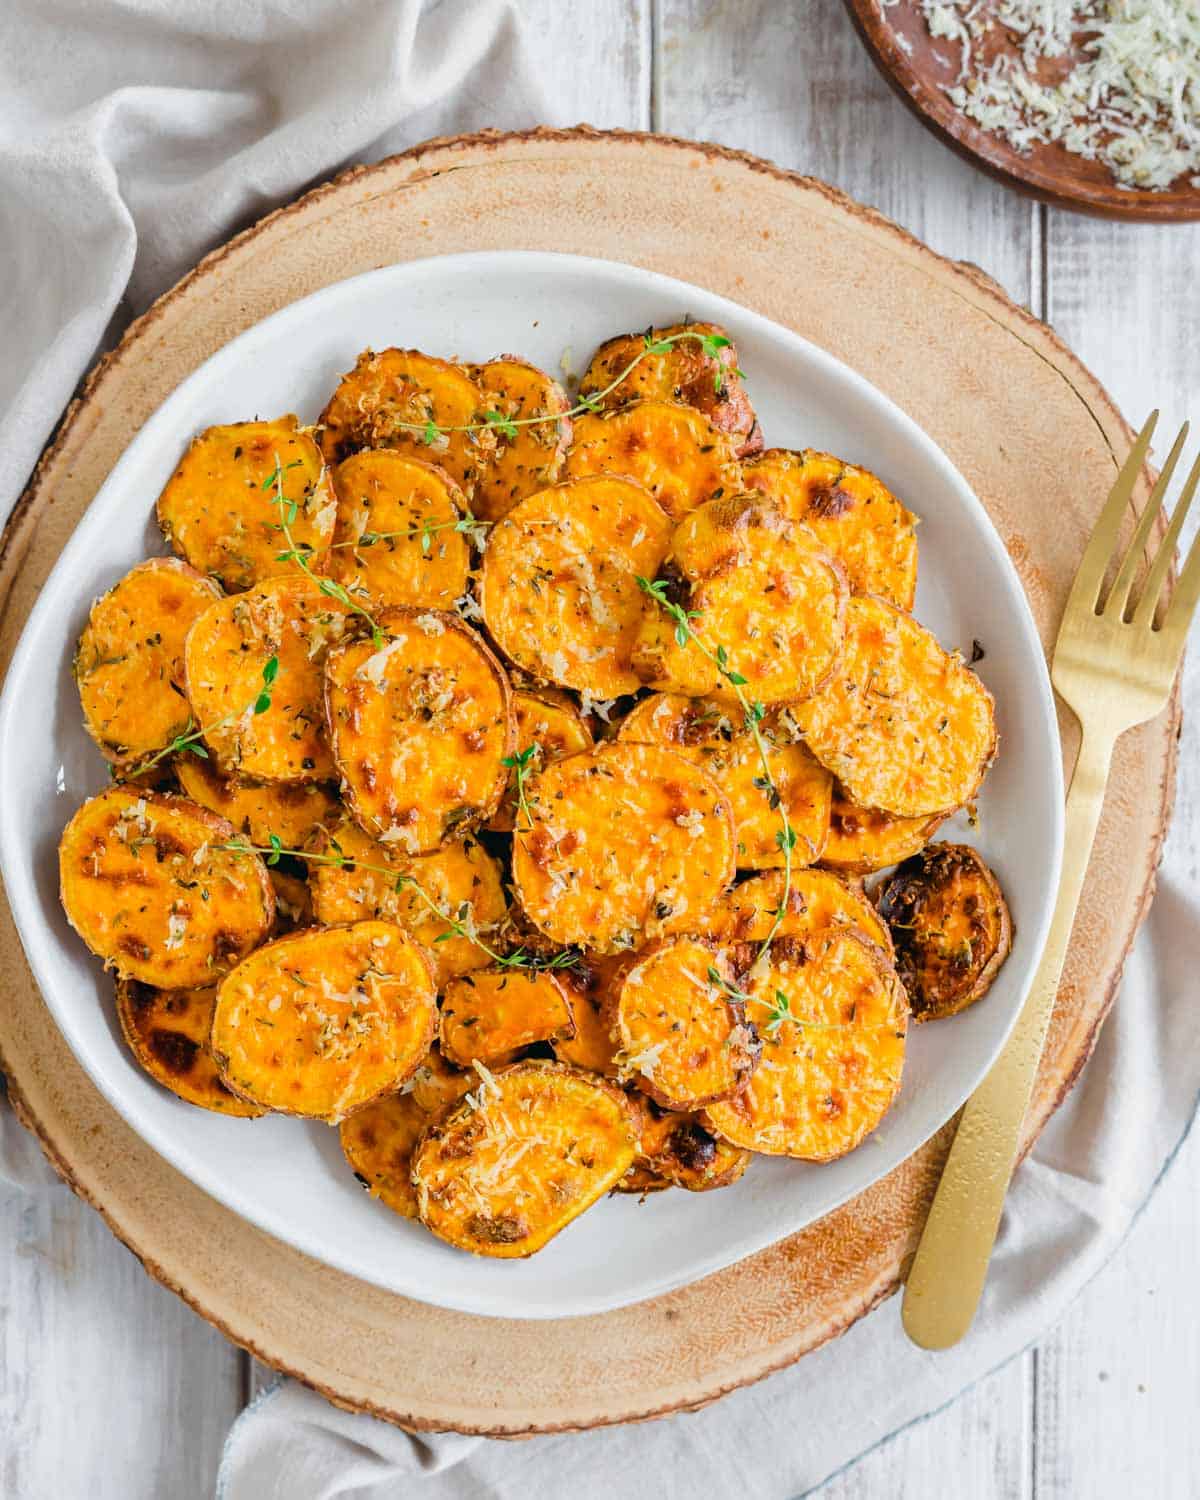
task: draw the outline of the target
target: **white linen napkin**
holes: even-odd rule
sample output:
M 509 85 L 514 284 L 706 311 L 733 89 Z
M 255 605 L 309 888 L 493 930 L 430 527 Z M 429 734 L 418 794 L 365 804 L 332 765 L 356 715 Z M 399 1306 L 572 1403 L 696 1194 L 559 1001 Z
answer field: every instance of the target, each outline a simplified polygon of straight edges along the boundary
M 210 248 L 265 211 L 352 161 L 370 160 L 440 132 L 562 121 L 525 56 L 516 0 L 366 1 L 128 0 L 100 7 L 87 0 L 10 0 L 0 10 L 0 323 L 7 335 L 0 375 L 0 518 L 11 508 L 56 419 L 100 346 Z M 700 1413 L 633 1428 L 507 1444 L 448 1435 L 414 1437 L 371 1419 L 344 1414 L 290 1380 L 275 1385 L 234 1424 L 218 1478 L 218 1500 L 373 1500 L 555 1497 L 569 1488 L 573 1500 L 642 1491 L 780 1500 L 808 1489 L 901 1426 L 932 1411 L 1036 1339 L 1069 1303 L 1123 1237 L 1190 1124 L 1200 1086 L 1200 1034 L 1192 1015 L 1188 963 L 1200 949 L 1200 901 L 1194 887 L 1200 757 L 1184 749 L 1181 774 L 1194 778 L 1179 807 L 1194 814 L 1171 838 L 1159 896 L 1130 964 L 1118 1006 L 1080 1083 L 1015 1181 L 981 1315 L 970 1339 L 950 1353 L 926 1355 L 904 1341 L 894 1301 L 801 1364 Z M 0 1188 L 35 1190 L 55 1181 L 31 1139 L 0 1106 Z M 1200 677 L 1193 673 L 1187 701 L 1200 710 Z

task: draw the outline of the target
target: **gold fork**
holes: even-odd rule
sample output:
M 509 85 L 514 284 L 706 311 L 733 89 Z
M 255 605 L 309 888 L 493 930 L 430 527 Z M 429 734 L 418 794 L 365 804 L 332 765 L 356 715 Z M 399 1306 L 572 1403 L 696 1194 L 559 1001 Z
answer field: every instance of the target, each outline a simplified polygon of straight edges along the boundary
M 1120 529 L 1157 421 L 1156 411 L 1145 424 L 1113 487 L 1087 547 L 1068 598 L 1053 657 L 1052 684 L 1080 722 L 1082 741 L 1066 801 L 1064 854 L 1061 881 L 1045 950 L 1020 1016 L 1003 1052 L 965 1107 L 907 1280 L 902 1309 L 903 1328 L 915 1343 L 930 1350 L 950 1347 L 967 1333 L 979 1301 L 1011 1175 L 1101 811 L 1114 744 L 1125 731 L 1157 715 L 1165 707 L 1182 658 L 1185 637 L 1200 595 L 1200 536 L 1194 541 L 1168 604 L 1159 608 L 1178 538 L 1200 478 L 1200 458 L 1192 468 L 1163 539 L 1134 602 L 1134 580 L 1188 432 L 1186 423 L 1177 437 L 1106 595 L 1103 582 L 1117 555 Z

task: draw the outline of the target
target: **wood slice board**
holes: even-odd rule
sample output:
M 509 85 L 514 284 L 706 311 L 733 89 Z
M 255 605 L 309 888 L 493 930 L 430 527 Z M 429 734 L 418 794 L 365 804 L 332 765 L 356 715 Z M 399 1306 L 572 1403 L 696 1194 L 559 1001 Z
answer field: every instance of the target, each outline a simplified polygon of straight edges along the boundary
M 806 335 L 880 386 L 938 441 L 985 502 L 1025 585 L 1044 640 L 1049 643 L 1086 535 L 1130 433 L 1099 384 L 1054 336 L 976 269 L 946 262 L 886 220 L 824 186 L 743 154 L 669 138 L 579 129 L 439 140 L 315 190 L 216 251 L 142 317 L 94 372 L 67 415 L 5 533 L 0 558 L 0 662 L 7 663 L 32 602 L 78 518 L 137 429 L 183 377 L 249 324 L 330 282 L 392 262 L 470 249 L 546 249 L 619 259 L 700 283 Z M 899 1285 L 949 1140 L 946 1130 L 892 1174 L 824 1220 L 730 1269 L 650 1303 L 584 1319 L 532 1322 L 476 1318 L 403 1299 L 317 1263 L 244 1223 L 156 1156 L 98 1094 L 55 1027 L 31 979 L 7 908 L 0 909 L 0 947 L 7 982 L 0 1014 L 0 1055 L 16 1106 L 66 1181 L 99 1211 L 150 1272 L 240 1345 L 345 1405 L 412 1427 L 513 1435 L 587 1428 L 696 1407 L 792 1362 L 849 1326 Z M 1123 740 L 1028 1125 L 1028 1145 L 1062 1099 L 1090 1053 L 1152 891 L 1171 800 L 1179 707 Z M 1074 757 L 1074 725 L 1064 727 L 1067 758 Z
M 931 36 L 918 0 L 896 0 L 885 8 L 880 0 L 845 0 L 850 16 L 885 79 L 928 128 L 963 157 L 1005 183 L 1049 203 L 1101 217 L 1140 221 L 1181 222 L 1200 219 L 1200 189 L 1182 176 L 1173 186 L 1160 191 L 1140 190 L 1119 185 L 1102 162 L 1088 160 L 1054 143 L 1037 143 L 1027 152 L 1018 151 L 1000 136 L 980 128 L 949 100 L 944 90 L 956 83 L 961 44 Z M 1018 54 L 1016 43 L 1010 39 L 991 44 L 984 60 L 990 62 L 1001 51 Z

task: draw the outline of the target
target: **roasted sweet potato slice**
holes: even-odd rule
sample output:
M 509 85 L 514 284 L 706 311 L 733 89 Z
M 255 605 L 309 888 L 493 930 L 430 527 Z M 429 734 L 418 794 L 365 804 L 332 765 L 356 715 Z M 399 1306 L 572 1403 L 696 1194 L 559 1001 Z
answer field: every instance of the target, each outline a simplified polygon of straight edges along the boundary
M 765 493 L 790 518 L 805 525 L 816 535 L 819 544 L 843 563 L 853 592 L 878 594 L 905 611 L 913 608 L 917 577 L 916 519 L 873 473 L 823 452 L 770 449 L 747 462 L 742 472 L 746 488 Z
M 731 1185 L 742 1177 L 750 1160 L 750 1153 L 723 1140 L 708 1129 L 702 1113 L 666 1110 L 647 1097 L 643 1105 L 638 1157 L 634 1164 L 663 1186 L 676 1186 L 689 1191 L 707 1191 Z
M 429 855 L 409 859 L 396 855 L 395 848 L 372 839 L 347 817 L 317 834 L 311 845 L 313 852 L 345 859 L 347 864 L 312 863 L 309 879 L 316 919 L 327 926 L 377 917 L 398 923 L 412 933 L 431 953 L 439 990 L 453 977 L 487 966 L 492 960 L 471 938 L 452 934 L 443 917 L 433 913 L 414 887 L 400 880 L 410 875 L 440 911 L 455 918 L 490 943 L 508 911 L 499 862 L 471 837 L 453 841 Z
M 763 786 L 763 769 L 755 739 L 745 725 L 741 711 L 713 699 L 691 698 L 673 694 L 655 694 L 640 701 L 620 725 L 618 740 L 665 744 L 706 770 L 729 797 L 734 817 L 739 869 L 762 869 L 782 866 L 784 855 L 778 838 L 781 828 L 780 806 L 785 809 L 796 840 L 791 856 L 794 867 L 809 865 L 821 856 L 828 838 L 833 780 L 800 743 L 792 739 L 777 715 L 770 715 L 760 724 L 778 804 L 769 786 Z
M 805 531 L 759 498 L 739 496 L 706 503 L 686 517 L 674 533 L 665 577 L 677 581 L 678 600 L 690 613 L 692 630 L 708 654 L 691 639 L 679 640 L 675 621 L 653 598 L 647 598 L 631 655 L 632 668 L 645 683 L 664 690 L 736 703 L 738 695 L 713 658 L 724 652 L 728 666 L 740 676 L 746 697 L 769 705 L 806 698 L 828 681 L 842 651 L 848 591 L 842 566 L 816 546 Z
M 821 855 L 821 863 L 844 874 L 865 875 L 898 863 L 922 849 L 945 819 L 942 814 L 918 818 L 900 818 L 877 810 L 858 807 L 847 798 L 843 790 L 835 782 L 831 807 L 829 835 Z
M 463 365 L 414 351 L 392 348 L 376 353 L 368 349 L 361 354 L 353 371 L 345 375 L 322 413 L 318 426 L 322 451 L 328 464 L 335 466 L 362 449 L 395 448 L 440 466 L 470 498 L 495 449 L 495 437 L 482 415 L 488 401 Z
M 593 736 L 584 718 L 567 695 L 548 688 L 535 692 L 518 689 L 512 693 L 516 723 L 516 755 L 533 751 L 526 765 L 528 775 L 545 765 L 592 746 Z M 507 832 L 512 830 L 517 809 L 516 769 L 512 768 L 502 804 L 487 826 L 494 831 Z
M 494 424 L 495 449 L 477 484 L 473 503 L 474 513 L 483 521 L 494 521 L 503 517 L 520 500 L 557 482 L 562 474 L 564 457 L 571 440 L 570 404 L 560 384 L 544 372 L 517 357 L 507 356 L 472 367 L 471 374 L 482 390 L 488 413 L 518 425 L 508 428 Z
M 322 707 L 322 670 L 326 651 L 345 631 L 351 614 L 340 601 L 324 596 L 315 582 L 295 570 L 290 576 L 271 579 L 210 606 L 191 626 L 185 648 L 186 687 L 194 718 L 203 729 L 205 743 L 223 774 L 255 780 L 297 783 L 332 779 L 335 769 L 325 735 Z M 263 671 L 273 657 L 278 665 L 270 705 L 263 713 L 254 713 L 255 701 L 263 686 Z
M 439 1045 L 435 1044 L 420 1063 L 405 1089 L 427 1117 L 442 1117 L 480 1082 L 480 1074 L 472 1069 L 465 1071 L 451 1065 L 445 1060 Z
M 620 406 L 635 400 L 670 400 L 697 408 L 716 428 L 729 436 L 739 456 L 751 455 L 762 448 L 762 434 L 739 371 L 736 347 L 728 341 L 714 354 L 706 351 L 699 336 L 729 339 L 725 330 L 714 324 L 696 323 L 654 329 L 648 334 L 624 334 L 608 340 L 596 351 L 581 381 L 580 395 L 601 398 L 604 408 Z M 677 340 L 661 353 L 649 353 L 646 345 L 686 333 L 692 336 Z M 634 368 L 611 390 L 607 389 L 633 364 Z
M 301 875 L 277 865 L 269 868 L 268 872 L 275 896 L 276 915 L 275 930 L 278 935 L 314 924 L 314 917 L 311 893 L 306 879 Z
M 614 985 L 618 987 L 627 966 L 628 954 L 606 956 L 588 952 L 582 955 L 579 962 L 561 971 L 559 977 L 569 991 L 575 1027 L 574 1037 L 556 1039 L 552 1045 L 556 1057 L 561 1061 L 612 1079 L 617 1079 L 616 1047 L 609 1015 L 608 999 Z
M 483 1069 L 478 1089 L 445 1119 L 430 1126 L 414 1153 L 413 1170 L 420 1219 L 436 1236 L 466 1251 L 501 1258 L 527 1257 L 538 1250 L 624 1176 L 634 1158 L 637 1141 L 634 1114 L 623 1092 L 597 1078 L 554 1062 L 525 1061 L 493 1074 Z
M 311 928 L 273 941 L 243 960 L 219 985 L 210 1044 L 225 1083 L 240 1096 L 267 1109 L 336 1123 L 373 1099 L 398 1089 L 424 1059 L 436 1032 L 437 1014 L 431 962 L 422 947 L 393 922 L 365 921 L 337 928 Z
M 514 752 L 516 730 L 508 679 L 496 658 L 480 637 L 455 614 L 407 608 L 388 609 L 377 617 L 387 643 L 377 648 L 369 641 L 349 641 L 329 652 L 325 675 L 325 705 L 333 753 L 350 810 L 362 828 L 403 855 L 425 854 L 494 815 L 507 785 L 508 769 L 502 762 Z
M 654 745 L 607 743 L 547 766 L 526 785 L 532 827 L 514 833 L 513 877 L 524 911 L 535 925 L 556 943 L 585 945 L 604 954 L 639 946 L 640 941 L 690 930 L 714 905 L 735 874 L 733 823 L 729 802 L 708 775 L 675 752 Z
M 133 980 L 118 979 L 116 987 L 116 1009 L 122 1033 L 133 1056 L 149 1075 L 185 1102 L 229 1116 L 250 1117 L 261 1115 L 264 1111 L 231 1093 L 221 1080 L 208 1046 L 216 995 L 216 988 L 160 990 Z
M 273 832 L 285 846 L 301 848 L 318 827 L 336 816 L 340 805 L 334 787 L 326 783 L 250 783 L 224 777 L 206 760 L 185 752 L 175 758 L 174 769 L 184 796 L 227 819 L 239 832 L 247 835 L 253 844 L 266 846 Z
M 896 952 L 896 966 L 908 993 L 914 1020 L 921 1021 L 953 1016 L 984 997 L 1012 948 L 1012 923 L 1006 901 L 996 877 L 975 849 L 963 844 L 936 843 L 903 862 L 874 892 L 879 911 L 890 927 Z
M 805 939 L 787 937 L 775 940 L 766 964 L 752 970 L 745 980 L 748 1017 L 762 1036 L 762 1056 L 745 1090 L 732 1100 L 713 1105 L 703 1111 L 706 1125 L 732 1144 L 760 1153 L 820 1161 L 834 1160 L 858 1146 L 878 1125 L 900 1088 L 909 1010 L 901 984 L 880 950 L 853 929 L 820 932 Z
M 81 805 L 64 830 L 59 848 L 61 896 L 67 917 L 86 945 L 121 977 L 168 990 L 212 985 L 262 940 L 274 921 L 274 899 L 266 868 L 257 856 L 230 852 L 218 846 L 236 837 L 230 823 L 184 799 L 115 785 Z
M 157 518 L 164 536 L 177 553 L 201 573 L 214 575 L 230 590 L 240 590 L 287 571 L 291 565 L 278 559 L 284 547 L 280 522 L 286 518 L 293 541 L 320 562 L 333 538 L 336 507 L 324 461 L 311 433 L 299 428 L 294 415 L 271 421 L 254 421 L 210 428 L 195 437 L 157 501 Z M 281 517 L 280 491 L 286 516 Z M 273 482 L 277 466 L 280 480 Z
M 670 523 L 660 506 L 641 486 L 622 478 L 592 477 L 556 486 L 522 500 L 493 528 L 483 560 L 481 602 L 488 629 L 504 654 L 535 679 L 609 698 L 634 691 L 641 685 L 629 662 L 641 617 L 643 597 L 636 578 L 655 576 L 669 543 Z
M 453 979 L 446 987 L 441 1009 L 441 1045 L 444 1056 L 451 1062 L 467 1068 L 477 1059 L 492 1067 L 513 1061 L 522 1049 L 534 1043 L 574 1036 L 575 1027 L 567 989 L 554 974 L 546 970 L 524 970 L 513 966 L 485 969 Z
M 704 502 L 742 489 L 733 441 L 708 421 L 704 414 L 693 407 L 670 401 L 640 401 L 620 408 L 576 418 L 573 442 L 565 460 L 567 478 L 580 478 L 598 474 L 625 476 L 642 484 L 676 522 Z
M 891 948 L 890 933 L 863 890 L 862 883 L 816 867 L 792 872 L 787 912 L 779 929 L 780 935 L 804 937 L 824 929 L 854 926 L 890 954 Z M 705 934 L 727 943 L 760 943 L 767 938 L 783 893 L 783 872 L 773 871 L 742 882 L 730 892 L 702 925 Z
M 342 1122 L 339 1129 L 340 1145 L 348 1163 L 363 1186 L 390 1209 L 404 1217 L 415 1218 L 417 1214 L 416 1193 L 411 1181 L 411 1165 L 414 1149 L 430 1118 L 417 1104 L 411 1094 L 392 1093 L 364 1106 Z
M 109 760 L 129 767 L 166 746 L 187 727 L 190 711 L 184 688 L 184 641 L 193 622 L 221 595 L 215 583 L 176 558 L 154 558 L 138 564 L 92 606 L 87 625 L 80 637 L 73 664 L 87 731 Z
M 397 450 L 383 449 L 354 454 L 334 470 L 333 483 L 337 499 L 337 523 L 326 572 L 350 591 L 371 601 L 374 606 L 410 605 L 451 609 L 467 589 L 470 560 L 468 506 L 463 492 L 443 469 Z
M 622 1078 L 634 1078 L 641 1089 L 666 1109 L 691 1110 L 734 1096 L 743 1088 L 758 1059 L 758 1044 L 754 1031 L 746 1026 L 742 1006 L 733 993 L 733 973 L 728 954 L 713 943 L 691 937 L 679 937 L 654 943 L 640 953 L 625 976 L 608 1015 L 619 1049 L 615 1058 Z

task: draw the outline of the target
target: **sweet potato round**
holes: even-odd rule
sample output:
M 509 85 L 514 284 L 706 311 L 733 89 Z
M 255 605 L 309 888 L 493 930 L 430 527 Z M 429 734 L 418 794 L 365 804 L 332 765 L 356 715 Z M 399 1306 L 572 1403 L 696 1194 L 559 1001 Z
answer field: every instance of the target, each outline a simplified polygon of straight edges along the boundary
M 858 807 L 847 798 L 843 790 L 835 782 L 832 799 L 829 832 L 820 860 L 820 864 L 848 875 L 865 875 L 894 865 L 920 851 L 946 819 L 943 814 L 914 818 L 900 818 L 877 810 Z
M 185 752 L 174 758 L 174 769 L 182 792 L 191 800 L 226 819 L 255 845 L 266 846 L 273 832 L 286 847 L 302 847 L 317 828 L 337 815 L 339 804 L 334 787 L 326 783 L 251 783 L 223 777 L 209 761 Z
M 575 1025 L 567 989 L 549 970 L 524 970 L 518 967 L 500 967 L 480 970 L 451 980 L 446 986 L 441 1009 L 441 1048 L 444 1057 L 453 1064 L 469 1068 L 477 1059 L 493 1068 L 512 1062 L 522 1049 L 537 1042 L 566 1039 L 575 1035 Z
M 133 980 L 118 979 L 116 987 L 116 1010 L 124 1039 L 137 1062 L 157 1082 L 189 1104 L 234 1117 L 256 1117 L 264 1111 L 230 1092 L 222 1081 L 208 1046 L 216 997 L 216 988 L 160 990 Z
M 501 519 L 518 501 L 557 482 L 562 474 L 564 458 L 573 433 L 569 402 L 560 384 L 540 369 L 516 357 L 507 356 L 472 367 L 471 374 L 481 388 L 487 410 L 518 425 L 513 434 L 498 427 L 492 429 L 496 447 L 478 481 L 473 502 L 474 512 L 484 522 Z
M 417 1214 L 416 1193 L 411 1181 L 411 1162 L 416 1145 L 429 1122 L 429 1116 L 416 1102 L 411 1094 L 393 1093 L 368 1104 L 343 1121 L 339 1128 L 339 1142 L 345 1158 L 358 1179 L 372 1196 L 403 1217 L 415 1218 Z
M 889 931 L 865 893 L 861 882 L 818 868 L 792 871 L 787 911 L 779 928 L 779 936 L 805 937 L 829 928 L 856 927 L 888 954 L 892 951 Z M 763 942 L 771 929 L 783 892 L 783 872 L 771 871 L 742 882 L 724 897 L 702 925 L 703 933 L 726 943 L 753 944 Z
M 512 693 L 516 725 L 516 753 L 521 754 L 532 748 L 534 752 L 528 764 L 529 775 L 545 765 L 592 746 L 593 736 L 584 718 L 566 694 L 544 689 L 537 693 L 519 689 Z M 508 832 L 513 829 L 517 808 L 516 769 L 510 771 L 509 783 L 500 807 L 487 826 L 494 831 Z

